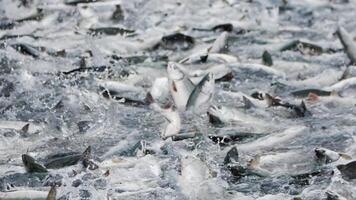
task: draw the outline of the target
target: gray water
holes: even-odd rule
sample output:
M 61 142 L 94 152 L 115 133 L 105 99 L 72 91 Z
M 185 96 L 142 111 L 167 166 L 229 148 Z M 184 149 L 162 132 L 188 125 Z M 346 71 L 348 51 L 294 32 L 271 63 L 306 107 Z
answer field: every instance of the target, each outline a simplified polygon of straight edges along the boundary
M 350 62 L 335 32 L 340 24 L 352 35 L 356 37 L 355 20 L 356 1 L 320 0 L 282 1 L 274 0 L 259 1 L 209 0 L 165 0 L 101 1 L 69 5 L 60 0 L 0 0 L 0 21 L 14 22 L 13 27 L 0 29 L 0 166 L 1 194 L 11 191 L 22 190 L 48 191 L 45 181 L 27 177 L 20 156 L 26 152 L 40 161 L 50 154 L 73 151 L 82 152 L 90 145 L 92 149 L 93 159 L 100 167 L 96 170 L 83 170 L 80 164 L 60 169 L 49 170 L 49 177 L 61 176 L 61 185 L 57 189 L 57 199 L 291 199 L 296 196 L 308 200 L 326 199 L 325 191 L 332 191 L 349 200 L 356 199 L 355 181 L 343 179 L 335 165 L 351 162 L 342 159 L 321 167 L 325 171 L 334 172 L 310 177 L 303 181 L 295 181 L 291 176 L 312 173 L 321 166 L 315 162 L 314 149 L 320 147 L 346 153 L 356 159 L 356 147 L 354 141 L 356 133 L 355 86 L 340 90 L 341 96 L 319 97 L 317 101 L 292 96 L 291 92 L 300 89 L 325 89 L 337 83 Z M 212 105 L 227 107 L 235 112 L 230 115 L 223 113 L 228 122 L 218 127 L 210 123 L 206 114 L 198 115 L 188 112 L 180 113 L 182 120 L 181 133 L 197 133 L 197 137 L 180 141 L 163 140 L 160 136 L 166 122 L 162 115 L 144 104 L 140 105 L 103 98 L 101 86 L 112 82 L 125 84 L 121 96 L 143 101 L 156 78 L 167 77 L 166 68 L 168 61 L 176 61 L 208 47 L 220 35 L 220 31 L 202 30 L 226 23 L 233 24 L 233 29 L 229 34 L 227 54 L 238 58 L 237 62 L 223 64 L 230 68 L 234 76 L 232 80 L 216 83 Z M 303 117 L 293 117 L 293 111 L 278 107 L 244 108 L 241 94 L 248 96 L 257 91 L 266 92 L 298 106 L 303 99 L 311 115 Z M 260 157 L 259 167 L 273 175 L 265 177 L 250 175 L 238 178 L 233 176 L 223 163 L 226 152 L 234 146 L 238 149 L 240 162 L 244 163 L 256 156 Z M 194 37 L 193 46 L 157 46 L 162 37 L 177 32 Z M 241 132 L 264 135 L 223 145 L 216 144 L 207 136 Z M 279 51 L 280 47 L 294 40 L 304 41 L 320 46 L 323 52 L 309 52 L 305 49 Z M 102 27 L 121 27 L 126 33 L 106 34 L 95 34 L 89 30 Z M 132 149 L 139 141 L 145 141 L 154 154 L 138 155 Z M 46 49 L 34 49 L 35 54 L 27 55 L 15 44 L 26 44 Z M 216 65 L 216 63 L 186 64 L 189 70 L 204 69 Z M 266 50 L 272 55 L 273 66 L 269 67 L 262 64 L 262 54 Z M 93 70 L 65 73 L 81 67 L 102 67 L 101 71 Z M 29 130 L 24 132 L 20 129 L 29 122 Z M 122 12 L 113 18 L 119 4 Z M 41 14 L 33 20 L 27 18 L 35 14 Z M 69 174 L 74 170 L 79 172 L 75 177 Z M 75 181 L 83 182 L 78 186 L 72 186 Z M 9 188 L 5 185 L 12 182 L 14 187 Z M 103 175 L 109 169 L 110 176 Z M 17 178 L 11 174 L 21 174 Z

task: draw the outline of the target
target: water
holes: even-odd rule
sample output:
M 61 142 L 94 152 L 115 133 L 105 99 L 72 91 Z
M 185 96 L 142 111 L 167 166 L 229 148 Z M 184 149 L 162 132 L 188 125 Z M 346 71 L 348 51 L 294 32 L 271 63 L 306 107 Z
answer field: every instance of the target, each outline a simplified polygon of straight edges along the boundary
M 291 92 L 300 89 L 325 89 L 337 83 L 350 62 L 335 34 L 338 25 L 343 26 L 351 35 L 355 36 L 354 19 L 356 2 L 318 0 L 314 1 L 257 1 L 169 0 L 101 1 L 68 5 L 65 1 L 27 0 L 23 1 L 1 0 L 0 5 L 0 85 L 0 184 L 1 194 L 14 190 L 24 190 L 49 191 L 48 183 L 58 179 L 62 186 L 57 188 L 57 198 L 62 199 L 290 199 L 297 197 L 304 199 L 326 199 L 326 191 L 331 191 L 348 199 L 356 199 L 355 181 L 343 179 L 335 166 L 350 161 L 341 159 L 336 162 L 321 166 L 315 161 L 314 148 L 323 147 L 356 157 L 355 136 L 355 87 L 340 88 L 340 96 L 319 97 L 317 102 L 292 96 Z M 226 108 L 230 113 L 223 113 L 225 124 L 217 126 L 210 123 L 206 114 L 198 115 L 188 112 L 180 113 L 182 120 L 181 134 L 196 133 L 196 137 L 179 141 L 164 140 L 159 136 L 167 123 L 163 116 L 145 104 L 145 97 L 156 78 L 167 77 L 166 68 L 168 61 L 178 61 L 185 57 L 204 50 L 220 35 L 220 31 L 204 30 L 229 22 L 234 28 L 229 34 L 227 55 L 236 61 L 213 61 L 201 64 L 184 64 L 191 71 L 223 64 L 230 68 L 234 76 L 232 80 L 216 83 L 212 104 Z M 21 155 L 27 152 L 41 162 L 49 154 L 74 151 L 83 152 L 89 144 L 92 148 L 93 159 L 99 166 L 98 170 L 84 170 L 80 164 L 60 169 L 52 169 L 44 179 L 30 177 L 23 167 Z M 244 108 L 242 96 L 248 96 L 257 91 L 266 92 L 298 106 L 303 99 L 312 115 L 296 118 L 291 110 L 278 107 L 268 107 L 261 101 L 258 106 L 248 109 Z M 250 174 L 240 178 L 233 176 L 223 163 L 226 154 L 234 145 L 238 149 L 240 165 L 246 165 L 251 158 L 260 157 L 258 169 L 269 172 L 267 178 Z M 208 136 L 224 136 L 245 131 L 253 136 L 221 145 L 213 142 Z M 296 40 L 321 46 L 323 52 L 313 51 L 298 46 L 290 50 L 280 51 L 281 46 Z M 162 43 L 160 38 L 178 32 L 193 37 L 195 42 Z M 117 101 L 103 97 L 102 91 L 111 87 L 119 90 Z M 272 55 L 273 65 L 269 67 L 262 64 L 262 54 L 266 50 Z M 143 140 L 152 154 L 143 155 L 134 148 Z M 105 33 L 97 33 L 102 27 L 117 27 Z M 321 169 L 321 173 L 308 177 L 299 177 Z M 6 27 L 1 24 L 6 21 L 13 24 Z M 29 131 L 20 130 L 29 123 Z M 85 70 L 70 71 L 82 67 L 90 68 Z M 352 78 L 355 73 L 351 73 L 347 78 Z M 161 101 L 173 102 L 170 98 Z M 109 170 L 109 176 L 103 175 Z

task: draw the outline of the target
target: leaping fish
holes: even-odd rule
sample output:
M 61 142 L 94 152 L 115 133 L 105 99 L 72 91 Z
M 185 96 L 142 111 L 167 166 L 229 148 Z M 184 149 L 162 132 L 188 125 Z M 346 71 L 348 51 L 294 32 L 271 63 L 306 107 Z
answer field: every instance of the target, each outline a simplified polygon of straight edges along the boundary
M 167 68 L 168 77 L 169 81 L 169 89 L 173 98 L 175 104 L 179 112 L 180 111 L 185 111 L 186 109 L 187 102 L 194 89 L 194 85 L 188 77 L 184 73 L 180 68 L 178 63 L 170 62 L 169 61 Z
M 189 97 L 186 108 L 188 109 L 192 109 L 194 112 L 199 113 L 208 109 L 210 105 L 210 103 L 213 98 L 214 91 L 215 81 L 213 76 L 212 73 L 208 73 L 198 84 L 194 89 Z

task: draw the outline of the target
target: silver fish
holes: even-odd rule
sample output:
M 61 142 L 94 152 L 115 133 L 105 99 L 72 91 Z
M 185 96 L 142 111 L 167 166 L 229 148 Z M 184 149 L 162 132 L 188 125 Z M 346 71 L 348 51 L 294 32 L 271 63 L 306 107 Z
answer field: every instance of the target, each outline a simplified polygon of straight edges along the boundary
M 194 85 L 188 77 L 184 73 L 180 68 L 178 63 L 170 62 L 169 62 L 167 67 L 167 71 L 169 80 L 169 89 L 172 95 L 175 104 L 178 109 L 178 111 L 182 111 L 186 110 L 187 100 L 188 102 L 189 97 L 193 91 L 194 89 Z
M 190 109 L 194 110 L 194 112 L 199 113 L 204 112 L 209 108 L 211 100 L 213 99 L 215 81 L 212 73 L 210 73 L 206 75 L 194 89 L 189 98 L 187 104 L 187 110 Z

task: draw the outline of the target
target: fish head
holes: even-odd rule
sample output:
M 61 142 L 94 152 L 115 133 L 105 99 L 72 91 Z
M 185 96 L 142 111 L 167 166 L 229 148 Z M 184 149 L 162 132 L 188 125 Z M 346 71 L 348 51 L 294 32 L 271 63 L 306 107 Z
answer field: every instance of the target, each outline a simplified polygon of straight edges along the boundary
M 174 80 L 179 80 L 183 79 L 185 75 L 184 74 L 182 70 L 180 69 L 178 64 L 173 62 L 169 62 L 167 66 L 167 71 L 169 79 Z
M 202 88 L 201 92 L 204 94 L 205 94 L 209 95 L 213 93 L 215 85 L 215 80 L 212 73 L 208 73 L 203 79 L 205 81 L 202 81 Z
M 326 157 L 326 150 L 323 148 L 318 148 L 320 147 L 314 149 L 315 154 L 318 159 L 322 159 Z

